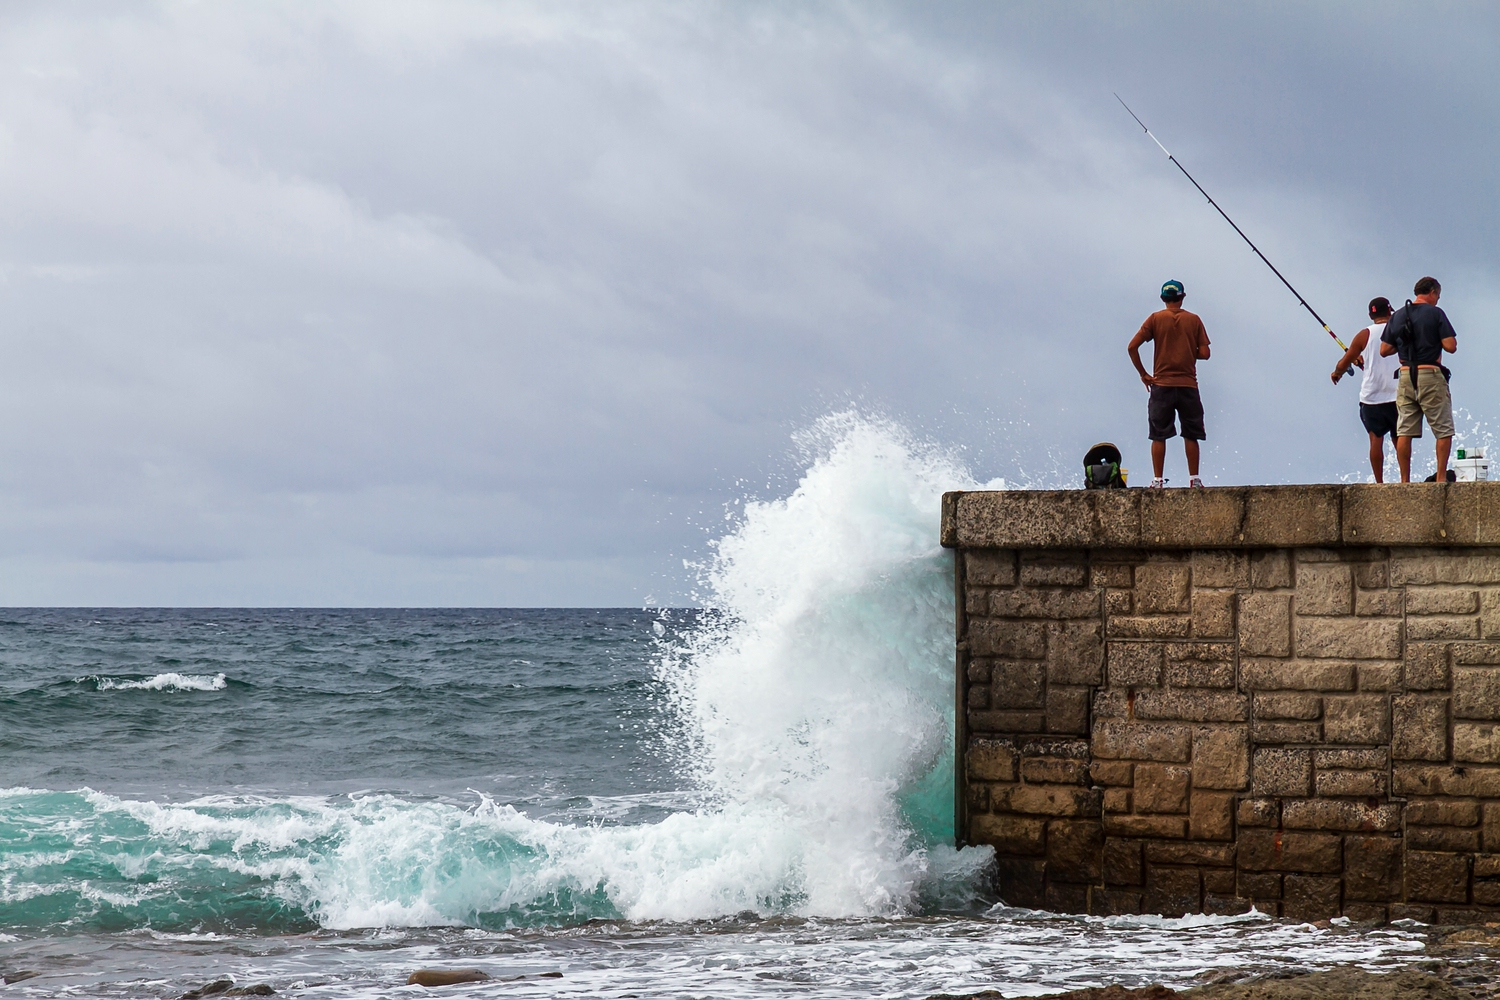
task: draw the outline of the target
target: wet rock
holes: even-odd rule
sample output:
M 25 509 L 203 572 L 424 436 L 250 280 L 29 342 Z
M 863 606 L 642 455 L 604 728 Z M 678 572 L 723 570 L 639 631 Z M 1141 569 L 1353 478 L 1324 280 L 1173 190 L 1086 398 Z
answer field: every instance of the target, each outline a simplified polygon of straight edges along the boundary
M 208 997 L 273 996 L 276 991 L 269 985 L 264 983 L 238 987 L 230 979 L 222 979 L 211 982 L 182 995 L 181 1000 L 199 1000 Z
M 445 986 L 466 983 L 488 981 L 491 977 L 480 969 L 423 969 L 412 972 L 407 981 L 407 985 L 420 985 L 426 987 Z
M 1325 972 L 1202 987 L 1179 993 L 1160 985 L 1129 989 L 1117 985 L 1079 990 L 1049 996 L 1046 1000 L 1473 1000 L 1473 995 L 1428 974 L 1410 969 L 1389 973 L 1373 973 L 1350 967 L 1342 967 Z M 941 994 L 927 1000 L 1001 1000 L 1001 992 L 989 990 L 960 996 Z
M 19 970 L 12 972 L 7 972 L 0 976 L 0 983 L 6 984 L 10 984 L 33 978 L 39 976 L 39 972 L 27 970 Z
M 1131 989 L 1117 985 L 1101 988 L 1091 988 L 1047 996 L 1047 1000 L 1175 1000 L 1180 996 L 1177 992 L 1160 985 L 1153 985 L 1137 989 Z M 978 993 L 961 995 L 938 994 L 927 1000 L 1002 1000 L 1003 994 L 993 989 Z

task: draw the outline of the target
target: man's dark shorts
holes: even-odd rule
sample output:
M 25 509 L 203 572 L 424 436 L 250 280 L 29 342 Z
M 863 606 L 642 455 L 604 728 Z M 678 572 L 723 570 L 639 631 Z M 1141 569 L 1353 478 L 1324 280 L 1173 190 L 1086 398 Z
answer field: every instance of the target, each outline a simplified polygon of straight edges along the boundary
M 1164 441 L 1177 435 L 1175 417 L 1180 415 L 1182 426 L 1182 436 L 1187 439 L 1198 441 L 1205 439 L 1204 412 L 1198 389 L 1194 387 L 1172 386 L 1153 386 L 1150 390 L 1150 399 L 1148 407 L 1149 427 L 1149 439 L 1153 441 Z
M 1373 404 L 1359 403 L 1361 421 L 1368 432 L 1380 438 L 1388 434 L 1393 437 L 1397 436 L 1398 416 L 1398 408 L 1395 401 Z

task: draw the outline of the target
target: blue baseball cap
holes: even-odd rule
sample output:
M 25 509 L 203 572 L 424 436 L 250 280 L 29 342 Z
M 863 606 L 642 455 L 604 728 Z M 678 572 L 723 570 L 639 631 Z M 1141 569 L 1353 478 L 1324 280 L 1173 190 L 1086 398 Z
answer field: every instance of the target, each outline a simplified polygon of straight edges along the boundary
M 1183 284 L 1177 280 L 1173 279 L 1167 281 L 1162 285 L 1160 295 L 1163 299 L 1184 297 L 1185 293 Z

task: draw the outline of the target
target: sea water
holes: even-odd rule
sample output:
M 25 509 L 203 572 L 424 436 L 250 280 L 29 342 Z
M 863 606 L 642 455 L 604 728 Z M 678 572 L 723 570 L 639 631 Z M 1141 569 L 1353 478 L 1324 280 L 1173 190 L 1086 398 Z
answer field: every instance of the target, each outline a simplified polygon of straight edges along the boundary
M 807 473 L 783 498 L 748 503 L 702 569 L 705 610 L 15 610 L 0 612 L 0 971 L 5 996 L 173 997 L 215 978 L 272 985 L 282 996 L 367 997 L 426 993 L 403 982 L 418 967 L 480 967 L 495 980 L 442 990 L 451 996 L 912 996 L 992 988 L 1016 996 L 1112 982 L 1185 984 L 1222 970 L 1400 965 L 1423 952 L 1415 932 L 1281 924 L 1255 914 L 1233 918 L 1078 918 L 1011 909 L 990 894 L 988 849 L 953 849 L 952 558 L 936 544 L 940 493 L 979 485 L 952 457 L 887 423 L 839 413 L 804 434 Z

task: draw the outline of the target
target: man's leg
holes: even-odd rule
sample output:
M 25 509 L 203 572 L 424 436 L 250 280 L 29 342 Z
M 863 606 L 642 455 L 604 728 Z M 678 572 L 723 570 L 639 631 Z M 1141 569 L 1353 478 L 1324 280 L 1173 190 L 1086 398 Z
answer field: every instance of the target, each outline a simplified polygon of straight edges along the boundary
M 1200 456 L 1199 441 L 1189 438 L 1184 438 L 1185 454 L 1190 477 L 1196 477 L 1199 473 L 1199 460 Z
M 1151 452 L 1154 474 L 1155 479 L 1163 479 L 1164 464 L 1166 449 L 1166 442 L 1163 440 L 1153 440 L 1151 443 Z
M 1408 436 L 1398 436 L 1396 448 L 1401 483 L 1410 483 L 1410 471 L 1412 438 Z
M 1383 447 L 1384 435 L 1369 433 L 1370 445 L 1369 456 L 1376 484 L 1383 482 L 1383 468 L 1384 456 Z
M 1437 438 L 1436 445 L 1436 462 L 1437 466 L 1436 481 L 1440 483 L 1447 481 L 1446 472 L 1452 441 L 1452 437 Z

